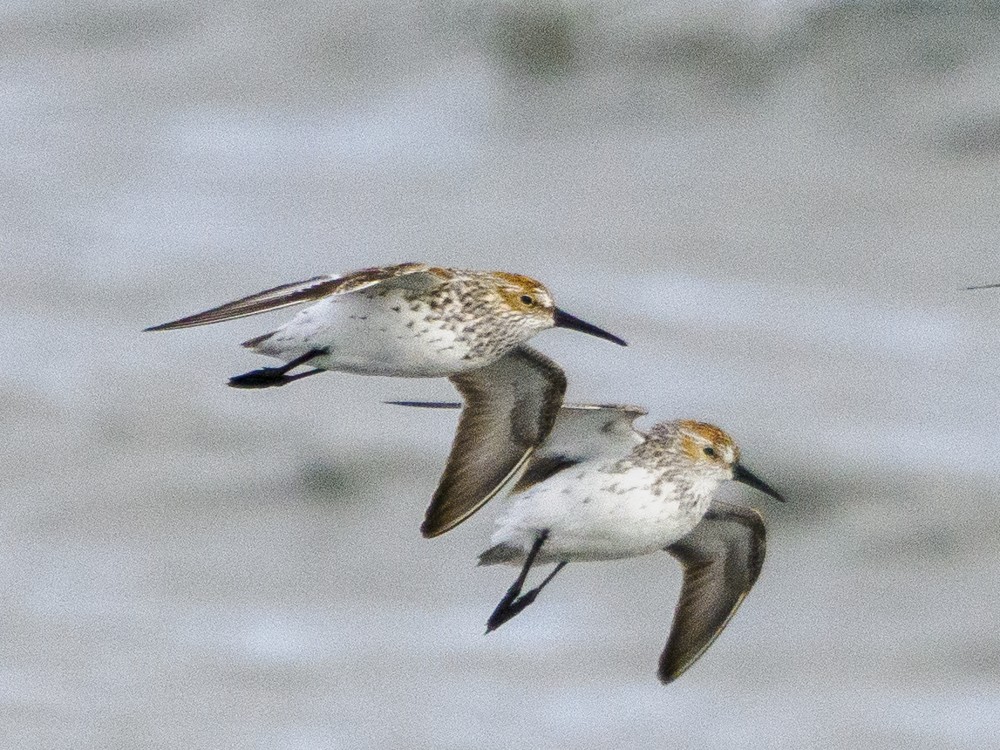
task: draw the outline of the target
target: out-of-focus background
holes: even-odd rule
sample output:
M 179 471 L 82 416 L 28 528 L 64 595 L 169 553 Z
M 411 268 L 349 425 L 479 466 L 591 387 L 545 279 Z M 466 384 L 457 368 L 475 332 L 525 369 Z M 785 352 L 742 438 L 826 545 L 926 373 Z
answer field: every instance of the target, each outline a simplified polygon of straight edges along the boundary
M 0 108 L 2 501 L 0 505 L 0 735 L 10 748 L 841 748 L 983 748 L 1000 733 L 1000 523 L 997 516 L 1000 291 L 963 292 L 962 285 L 1000 280 L 1000 4 L 992 2 L 393 2 L 19 1 L 0 8 Z M 448 382 L 323 375 L 286 388 L 252 393 L 225 388 L 226 377 L 270 363 L 236 345 L 282 321 L 284 314 L 163 335 L 140 329 L 286 281 L 407 259 L 539 276 L 566 309 L 628 338 L 629 349 L 559 330 L 534 341 L 568 369 L 571 400 L 637 402 L 657 417 L 713 420 L 736 436 L 748 464 L 791 498 L 786 508 L 745 493 L 769 518 L 768 558 L 761 579 L 726 632 L 689 673 L 666 689 L 654 677 L 681 578 L 671 557 L 570 566 L 530 610 L 487 638 L 483 623 L 515 571 L 475 568 L 500 502 L 440 539 L 423 541 L 417 528 L 449 447 L 455 414 L 390 408 L 385 399 L 453 398 Z

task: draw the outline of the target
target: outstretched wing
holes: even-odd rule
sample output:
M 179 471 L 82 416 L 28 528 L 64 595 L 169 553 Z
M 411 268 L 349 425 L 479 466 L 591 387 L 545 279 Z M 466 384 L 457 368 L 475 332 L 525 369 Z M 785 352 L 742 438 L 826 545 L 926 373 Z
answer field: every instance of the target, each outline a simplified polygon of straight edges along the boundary
M 355 292 L 379 284 L 396 283 L 401 286 L 413 286 L 417 288 L 429 288 L 442 283 L 450 277 L 450 272 L 420 263 L 405 263 L 391 266 L 364 269 L 340 276 L 334 275 L 321 275 L 302 281 L 281 285 L 199 313 L 145 329 L 149 331 L 171 330 L 210 324 L 254 315 L 308 302 L 313 302 L 329 296 Z
M 756 581 L 764 561 L 766 532 L 762 516 L 754 509 L 717 502 L 713 502 L 709 510 L 692 532 L 665 550 L 680 561 L 684 568 L 683 584 L 666 647 L 660 656 L 658 676 L 665 685 L 680 676 L 705 652 L 726 626 Z
M 532 455 L 527 468 L 512 489 L 512 493 L 519 493 L 582 461 L 597 459 L 602 456 L 623 456 L 644 439 L 643 434 L 637 431 L 633 424 L 637 418 L 646 414 L 646 410 L 636 406 L 618 405 L 572 404 L 562 406 L 551 433 L 541 447 Z
M 648 412 L 643 408 L 629 405 L 563 404 L 558 413 L 551 433 L 529 458 L 526 469 L 512 489 L 512 493 L 517 493 L 552 476 L 565 468 L 606 454 L 620 456 L 642 441 L 644 436 L 633 425 L 634 420 Z M 459 409 L 463 405 L 459 402 L 389 401 L 390 404 L 423 408 L 446 409 Z
M 566 379 L 562 370 L 551 360 L 527 346 L 520 346 L 490 365 L 449 378 L 463 396 L 464 405 L 446 467 L 426 513 L 421 529 L 425 537 L 434 537 L 454 528 L 481 507 L 518 476 L 533 453 L 551 431 L 566 388 Z

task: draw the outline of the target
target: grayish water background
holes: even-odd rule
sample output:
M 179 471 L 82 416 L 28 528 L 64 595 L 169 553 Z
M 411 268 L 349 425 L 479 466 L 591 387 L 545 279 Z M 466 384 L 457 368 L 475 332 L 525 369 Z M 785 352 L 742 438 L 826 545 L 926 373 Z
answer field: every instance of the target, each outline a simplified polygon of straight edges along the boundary
M 1000 9 L 992 3 L 850 5 L 571 3 L 551 17 L 475 3 L 172 3 L 104 2 L 8 2 L 0 12 L 0 233 L 3 501 L 0 505 L 0 735 L 15 748 L 426 748 L 789 747 L 984 748 L 1000 731 L 997 475 L 1000 292 L 958 292 L 963 284 L 1000 280 L 997 186 L 1000 148 Z M 535 341 L 569 370 L 571 399 L 643 403 L 657 417 L 695 417 L 723 424 L 744 447 L 745 460 L 792 499 L 786 509 L 746 496 L 769 516 L 769 557 L 760 581 L 729 629 L 683 680 L 664 689 L 653 676 L 680 579 L 669 557 L 570 567 L 527 614 L 486 639 L 482 624 L 513 573 L 473 567 L 498 508 L 488 508 L 446 538 L 424 542 L 416 529 L 450 441 L 454 415 L 405 412 L 380 404 L 388 398 L 452 398 L 448 383 L 327 375 L 269 393 L 225 389 L 224 378 L 265 363 L 235 344 L 275 323 L 279 316 L 172 334 L 139 334 L 140 328 L 288 280 L 402 260 L 515 270 L 545 279 L 564 307 L 631 340 L 627 351 L 557 330 Z

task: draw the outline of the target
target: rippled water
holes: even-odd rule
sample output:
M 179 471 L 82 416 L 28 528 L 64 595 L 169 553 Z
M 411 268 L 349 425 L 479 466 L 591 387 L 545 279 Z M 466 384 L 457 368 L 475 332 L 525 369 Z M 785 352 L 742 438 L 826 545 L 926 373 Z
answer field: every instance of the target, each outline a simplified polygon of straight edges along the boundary
M 666 747 L 982 748 L 1000 729 L 996 503 L 1000 292 L 960 292 L 964 284 L 999 280 L 997 202 L 999 26 L 993 5 L 568 4 L 539 15 L 518 5 L 416 4 L 376 12 L 365 4 L 11 3 L 0 14 L 0 204 L 6 207 L 0 273 L 8 282 L 0 329 L 4 475 L 1 536 L 0 734 L 15 748 Z M 627 351 L 557 330 L 535 341 L 568 368 L 571 399 L 646 404 L 654 417 L 690 416 L 721 423 L 743 444 L 746 461 L 793 500 L 786 509 L 747 495 L 769 518 L 769 557 L 760 581 L 727 632 L 681 681 L 664 689 L 653 676 L 680 579 L 669 557 L 569 567 L 532 610 L 486 639 L 483 624 L 512 571 L 474 568 L 497 509 L 489 507 L 449 536 L 425 542 L 416 530 L 450 442 L 454 414 L 400 412 L 386 398 L 452 398 L 448 383 L 328 375 L 276 392 L 234 392 L 223 381 L 262 362 L 235 344 L 274 322 L 260 318 L 173 334 L 139 334 L 140 328 L 287 280 L 412 258 L 461 267 L 514 269 L 545 279 L 564 307 L 630 339 Z

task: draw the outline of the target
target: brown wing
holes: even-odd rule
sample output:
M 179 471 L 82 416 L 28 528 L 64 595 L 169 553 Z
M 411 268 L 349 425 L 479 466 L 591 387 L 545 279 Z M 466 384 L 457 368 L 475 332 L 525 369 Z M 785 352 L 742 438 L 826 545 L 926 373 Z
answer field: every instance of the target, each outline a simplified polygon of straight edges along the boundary
M 427 510 L 421 530 L 426 538 L 440 535 L 464 521 L 518 476 L 537 447 L 550 433 L 566 388 L 565 374 L 553 361 L 526 346 L 520 346 L 491 365 L 449 378 L 463 396 L 464 404 L 450 454 L 438 487 Z
M 669 683 L 681 675 L 705 652 L 726 626 L 756 581 L 765 557 L 765 528 L 763 519 L 757 511 L 750 508 L 714 502 L 702 520 L 691 533 L 665 549 L 680 561 L 684 569 L 683 584 L 667 644 L 660 657 L 658 674 L 662 682 Z
M 351 293 L 378 284 L 399 279 L 401 284 L 420 284 L 420 279 L 412 278 L 404 281 L 405 276 L 424 275 L 429 286 L 440 283 L 450 275 L 448 271 L 419 263 L 405 263 L 392 266 L 363 269 L 342 276 L 322 275 L 305 280 L 275 287 L 199 313 L 145 329 L 147 331 L 159 331 L 192 327 L 236 319 L 321 299 L 333 295 Z

